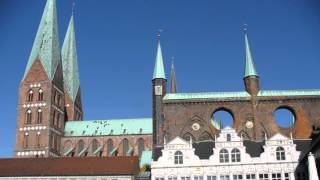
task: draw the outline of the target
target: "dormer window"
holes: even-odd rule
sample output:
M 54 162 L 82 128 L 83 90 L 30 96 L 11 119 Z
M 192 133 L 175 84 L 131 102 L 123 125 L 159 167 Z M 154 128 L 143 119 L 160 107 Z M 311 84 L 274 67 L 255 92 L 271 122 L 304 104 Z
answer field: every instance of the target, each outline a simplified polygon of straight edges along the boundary
M 31 90 L 29 90 L 27 96 L 27 102 L 32 102 L 33 100 L 33 91 Z
M 174 164 L 183 164 L 183 153 L 180 151 L 176 151 L 174 155 Z
M 279 160 L 285 160 L 286 159 L 285 156 L 285 151 L 283 147 L 277 147 L 276 150 L 276 159 Z
M 227 134 L 227 141 L 231 141 L 231 134 Z

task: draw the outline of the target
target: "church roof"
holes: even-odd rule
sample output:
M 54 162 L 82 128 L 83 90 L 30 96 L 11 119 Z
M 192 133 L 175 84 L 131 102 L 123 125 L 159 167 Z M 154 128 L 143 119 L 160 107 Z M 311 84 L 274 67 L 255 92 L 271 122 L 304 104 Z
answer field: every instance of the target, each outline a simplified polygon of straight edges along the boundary
M 103 136 L 108 135 L 112 136 L 121 135 L 125 135 L 148 134 L 152 134 L 152 118 L 139 118 L 137 119 L 116 119 L 104 120 L 70 121 L 66 122 L 65 129 L 64 133 L 66 137 L 85 136 Z
M 252 96 L 245 91 L 241 91 L 237 92 L 214 92 L 194 93 L 169 93 L 165 95 L 164 100 L 192 100 L 213 99 L 232 99 L 248 99 Z M 259 97 L 274 96 L 278 97 L 283 96 L 320 96 L 320 89 L 314 89 L 312 90 L 260 90 L 257 96 Z
M 59 38 L 56 7 L 56 0 L 47 0 L 47 1 L 35 39 L 33 45 L 29 59 L 27 65 L 23 79 L 24 79 L 32 66 L 35 60 L 39 58 L 49 79 L 52 80 L 56 71 L 57 67 L 61 60 L 60 55 Z
M 72 99 L 74 101 L 77 95 L 79 87 L 80 87 L 80 82 L 78 66 L 77 57 L 76 42 L 74 24 L 74 19 L 72 15 L 71 17 L 68 28 L 62 48 L 61 56 L 62 58 L 63 75 L 65 87 L 67 90 L 67 92 Z

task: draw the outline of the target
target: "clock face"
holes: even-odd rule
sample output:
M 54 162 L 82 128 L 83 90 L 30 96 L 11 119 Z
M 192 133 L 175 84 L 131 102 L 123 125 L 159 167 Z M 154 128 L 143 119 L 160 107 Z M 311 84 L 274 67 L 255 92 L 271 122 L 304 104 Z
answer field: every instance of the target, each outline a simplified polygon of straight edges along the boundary
M 200 129 L 200 125 L 197 123 L 193 123 L 195 124 L 191 124 L 193 125 L 191 126 L 194 131 L 196 131 Z
M 155 86 L 155 95 L 162 95 L 162 86 Z
M 251 121 L 247 121 L 246 123 L 246 127 L 249 129 L 253 128 L 253 122 Z

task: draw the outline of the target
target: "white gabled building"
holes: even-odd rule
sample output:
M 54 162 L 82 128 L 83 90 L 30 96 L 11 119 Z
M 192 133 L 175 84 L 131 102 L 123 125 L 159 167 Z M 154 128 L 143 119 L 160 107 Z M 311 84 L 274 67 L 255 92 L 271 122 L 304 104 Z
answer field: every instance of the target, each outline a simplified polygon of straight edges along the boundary
M 151 168 L 152 180 L 246 180 L 295 180 L 293 179 L 302 180 L 307 179 L 307 168 L 303 165 L 299 165 L 300 158 L 305 153 L 298 150 L 309 144 L 311 140 L 294 140 L 277 133 L 269 139 L 266 138 L 265 141 L 259 142 L 244 140 L 239 136 L 234 129 L 228 127 L 223 129 L 215 141 L 206 141 L 195 143 L 189 142 L 179 137 L 177 137 L 171 141 L 165 144 L 163 148 L 157 148 L 154 152 L 154 160 L 151 164 Z

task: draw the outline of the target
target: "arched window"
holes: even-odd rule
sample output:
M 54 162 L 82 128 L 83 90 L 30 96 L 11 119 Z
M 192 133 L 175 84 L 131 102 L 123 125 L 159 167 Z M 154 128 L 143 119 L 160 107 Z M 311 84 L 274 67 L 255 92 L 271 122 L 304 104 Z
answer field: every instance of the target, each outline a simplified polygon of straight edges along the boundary
M 26 124 L 31 124 L 32 122 L 32 112 L 29 108 L 26 112 Z
M 231 151 L 231 161 L 234 162 L 240 162 L 241 160 L 241 155 L 239 149 L 235 148 Z
M 38 101 L 43 101 L 43 90 L 41 89 L 39 89 L 38 94 Z
M 128 151 L 129 151 L 129 144 L 128 139 L 124 138 L 126 139 L 123 139 L 123 156 L 126 156 Z
M 31 90 L 29 90 L 27 96 L 27 102 L 29 102 L 33 101 L 33 91 Z
M 279 160 L 285 160 L 285 151 L 283 147 L 277 147 L 276 150 L 276 159 Z
M 83 140 L 79 140 L 78 145 L 78 155 L 84 148 L 85 144 Z
M 99 144 L 97 140 L 95 139 L 93 139 L 91 146 L 91 151 L 92 153 L 96 151 L 98 148 Z
M 42 122 L 42 116 L 43 112 L 42 114 L 42 109 L 39 108 L 37 112 L 37 124 L 41 124 Z
M 144 150 L 144 139 L 143 138 L 139 138 L 138 141 L 138 154 L 140 158 L 141 156 L 141 155 Z
M 107 142 L 107 150 L 108 156 L 110 156 L 112 151 L 113 151 L 113 143 L 112 139 L 108 139 Z
M 222 149 L 222 151 L 221 149 L 219 154 L 220 162 L 221 163 L 225 163 L 229 162 L 229 154 L 227 150 L 226 149 Z
M 40 140 L 40 132 L 37 132 L 36 139 L 37 144 L 37 148 L 40 148 L 40 143 L 41 145 Z
M 183 153 L 180 151 L 176 151 L 174 155 L 174 164 L 183 164 Z
M 26 148 L 28 148 L 28 141 L 29 135 L 30 134 L 26 133 L 24 135 L 23 147 Z

